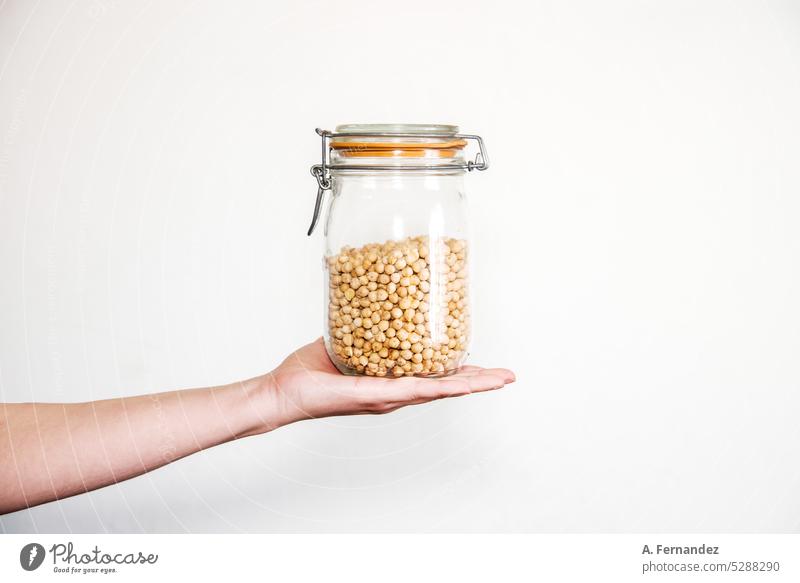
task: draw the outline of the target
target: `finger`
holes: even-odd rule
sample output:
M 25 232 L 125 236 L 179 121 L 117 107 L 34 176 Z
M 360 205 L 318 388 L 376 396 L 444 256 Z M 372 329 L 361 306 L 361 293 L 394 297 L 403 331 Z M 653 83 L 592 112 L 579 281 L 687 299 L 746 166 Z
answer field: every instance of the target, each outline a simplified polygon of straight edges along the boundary
M 440 379 L 430 379 L 409 377 L 387 380 L 384 396 L 388 401 L 407 404 L 420 403 L 457 394 L 468 394 L 471 390 L 466 379 L 453 376 Z
M 507 369 L 484 369 L 473 366 L 472 370 L 462 371 L 454 375 L 436 379 L 413 377 L 391 378 L 357 377 L 355 382 L 357 393 L 370 402 L 406 404 L 416 404 L 438 399 L 497 389 L 515 380 L 512 372 Z
M 413 401 L 421 397 L 424 393 L 424 387 L 426 379 L 422 379 L 414 377 L 402 377 L 400 378 L 389 378 L 375 379 L 379 382 L 370 383 L 372 389 L 377 392 L 386 400 L 392 402 L 408 402 Z
M 467 378 L 466 379 L 472 392 L 481 392 L 501 388 L 507 383 L 504 377 L 499 375 L 486 372 Z
M 441 379 L 424 381 L 418 384 L 413 396 L 414 400 L 420 399 L 424 401 L 465 395 L 473 393 L 486 391 L 503 387 L 505 382 L 502 377 L 486 373 L 461 376 L 457 375 Z
M 404 404 L 421 404 L 434 400 L 464 396 L 469 394 L 488 391 L 501 388 L 505 384 L 502 378 L 492 375 L 476 376 L 462 377 L 455 376 L 444 379 L 426 381 L 417 387 L 414 399 L 408 401 Z
M 483 370 L 483 368 L 479 366 L 473 365 L 463 365 L 459 370 L 457 374 L 459 374 L 463 372 L 474 372 Z
M 487 368 L 482 370 L 482 373 L 500 377 L 502 378 L 506 384 L 512 383 L 516 381 L 516 377 L 513 371 L 503 368 Z
M 427 400 L 437 399 L 470 394 L 472 390 L 470 386 L 468 378 L 455 375 L 454 376 L 438 379 L 432 379 L 422 383 L 418 389 L 418 396 Z
M 463 366 L 455 376 L 473 376 L 485 373 L 492 374 L 503 378 L 506 383 L 513 383 L 517 378 L 513 371 L 506 368 L 483 368 L 479 366 Z

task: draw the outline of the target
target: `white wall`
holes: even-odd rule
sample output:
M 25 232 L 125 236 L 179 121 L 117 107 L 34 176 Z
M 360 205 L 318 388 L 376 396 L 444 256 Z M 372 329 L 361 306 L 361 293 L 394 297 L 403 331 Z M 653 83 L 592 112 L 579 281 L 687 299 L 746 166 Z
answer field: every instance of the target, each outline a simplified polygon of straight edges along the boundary
M 800 267 L 800 8 L 793 2 L 355 2 L 136 2 L 92 0 L 29 2 L 0 1 L 0 400 L 74 401 L 231 381 L 264 372 L 321 331 L 321 239 L 304 237 L 316 188 L 307 168 L 319 157 L 315 127 L 369 121 L 449 122 L 485 136 L 494 167 L 468 179 L 474 227 L 475 363 L 515 368 L 520 382 L 503 391 L 404 410 L 386 417 L 340 418 L 304 423 L 205 452 L 124 484 L 0 518 L 1 531 L 800 531 Z

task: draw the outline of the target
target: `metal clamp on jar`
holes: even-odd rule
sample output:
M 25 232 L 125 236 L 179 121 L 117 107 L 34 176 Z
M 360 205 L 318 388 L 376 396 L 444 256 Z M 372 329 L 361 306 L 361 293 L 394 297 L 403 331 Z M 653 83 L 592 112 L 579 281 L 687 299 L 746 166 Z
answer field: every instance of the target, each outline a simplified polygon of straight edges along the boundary
M 443 376 L 456 372 L 466 359 L 470 333 L 467 209 L 463 178 L 466 171 L 487 169 L 489 164 L 483 141 L 480 136 L 459 134 L 457 126 L 408 124 L 392 125 L 367 124 L 338 126 L 335 132 L 316 129 L 322 140 L 322 162 L 310 168 L 319 185 L 309 236 L 313 232 L 321 214 L 326 190 L 332 194 L 325 222 L 325 268 L 328 276 L 325 297 L 325 345 L 332 361 L 343 374 L 381 376 Z M 474 160 L 467 160 L 463 152 L 471 140 L 479 146 Z

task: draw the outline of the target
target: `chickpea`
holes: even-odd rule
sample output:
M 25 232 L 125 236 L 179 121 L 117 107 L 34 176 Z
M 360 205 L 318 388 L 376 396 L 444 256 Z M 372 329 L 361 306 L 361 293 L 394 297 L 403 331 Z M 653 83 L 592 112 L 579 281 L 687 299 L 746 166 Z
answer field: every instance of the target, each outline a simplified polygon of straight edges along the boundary
M 376 376 L 439 375 L 458 367 L 463 359 L 469 341 L 469 321 L 467 251 L 465 241 L 456 239 L 431 240 L 426 235 L 394 241 L 369 244 L 359 248 L 343 247 L 339 253 L 326 258 L 325 265 L 329 274 L 328 334 L 331 357 L 338 366 L 363 374 Z

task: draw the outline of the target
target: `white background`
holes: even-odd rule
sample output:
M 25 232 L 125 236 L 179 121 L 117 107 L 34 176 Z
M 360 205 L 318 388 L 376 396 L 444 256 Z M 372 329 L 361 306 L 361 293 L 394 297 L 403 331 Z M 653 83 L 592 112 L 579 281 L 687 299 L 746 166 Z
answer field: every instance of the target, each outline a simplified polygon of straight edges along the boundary
M 489 172 L 467 177 L 473 220 L 474 337 L 472 362 L 515 369 L 519 381 L 503 391 L 404 410 L 385 417 L 339 418 L 304 423 L 210 450 L 124 484 L 0 518 L 4 532 L 421 531 L 633 531 L 797 532 L 800 528 L 800 273 L 800 106 L 800 6 L 789 1 L 745 2 L 228 2 L 20 1 L 0 2 L 0 398 L 7 401 L 76 401 L 233 381 L 262 373 L 321 332 L 322 241 L 305 235 L 316 188 L 307 168 L 320 156 L 315 127 L 357 122 L 455 123 L 486 138 L 493 165 Z

